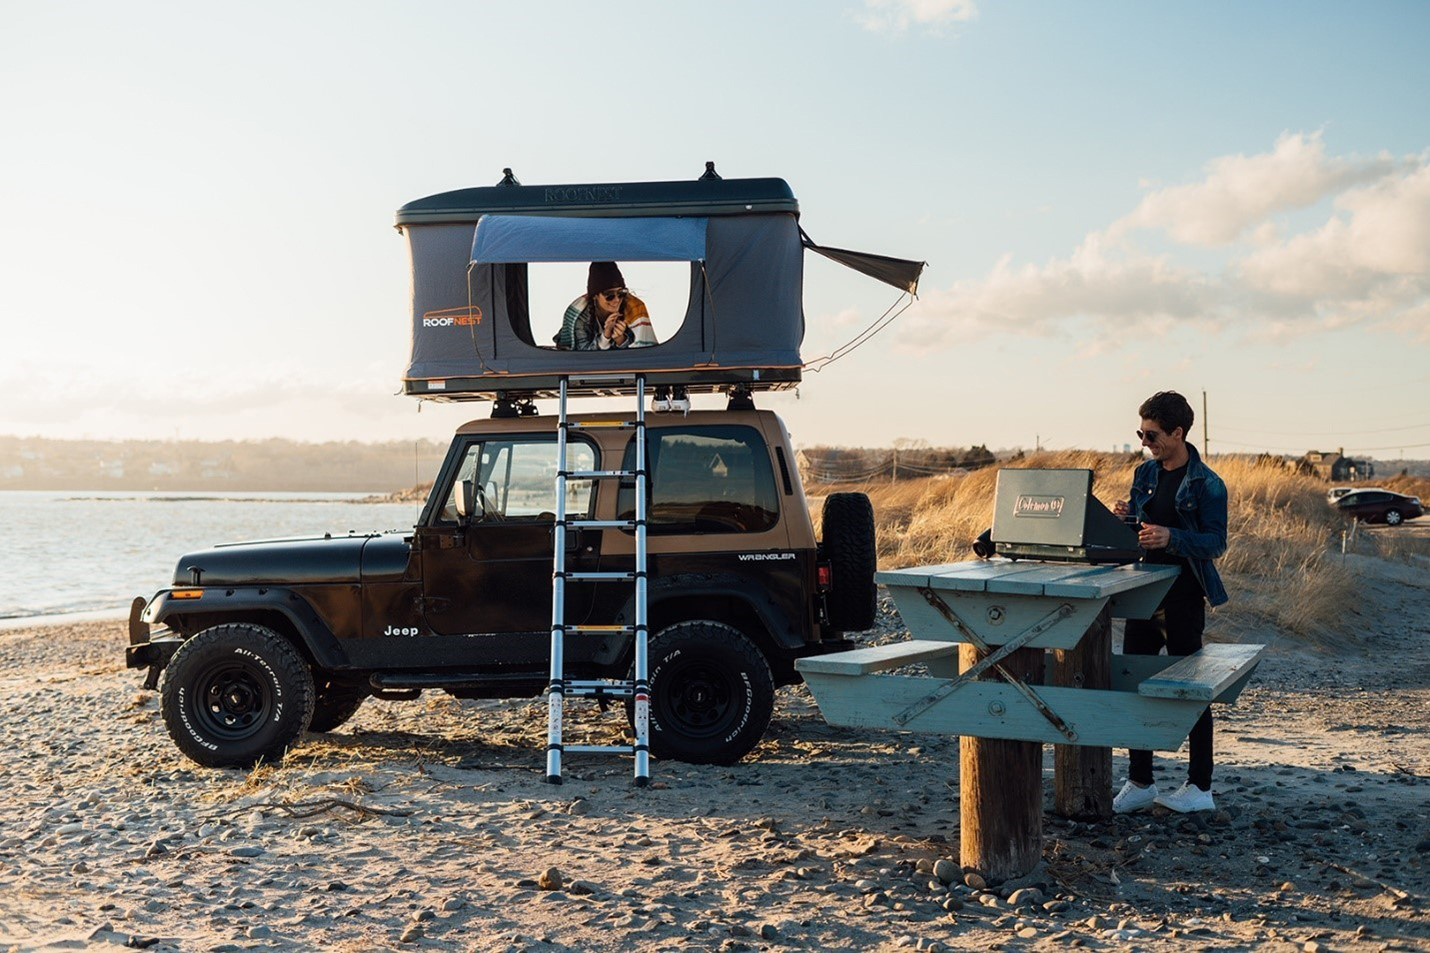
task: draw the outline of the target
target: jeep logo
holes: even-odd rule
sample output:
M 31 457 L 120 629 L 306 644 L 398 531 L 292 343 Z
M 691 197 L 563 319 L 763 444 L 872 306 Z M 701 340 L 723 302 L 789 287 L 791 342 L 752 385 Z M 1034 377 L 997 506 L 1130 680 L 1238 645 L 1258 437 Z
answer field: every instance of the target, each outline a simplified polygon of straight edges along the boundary
M 421 633 L 418 627 L 395 627 L 390 625 L 383 631 L 382 635 L 390 637 L 410 637 L 417 636 Z

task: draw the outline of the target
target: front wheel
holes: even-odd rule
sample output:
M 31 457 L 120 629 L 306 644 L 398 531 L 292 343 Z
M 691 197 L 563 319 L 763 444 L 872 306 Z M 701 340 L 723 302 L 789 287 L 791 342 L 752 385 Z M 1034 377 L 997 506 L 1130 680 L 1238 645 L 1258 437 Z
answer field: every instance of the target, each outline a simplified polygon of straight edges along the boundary
M 1403 521 L 1403 517 L 1399 510 L 1391 509 L 1386 512 L 1385 517 L 1386 523 L 1391 526 L 1400 525 Z
M 278 759 L 309 725 L 314 707 L 314 684 L 308 666 L 296 649 L 274 630 L 262 626 L 242 623 L 220 625 L 203 631 L 186 641 L 176 652 L 166 668 L 161 694 L 161 710 L 168 732 L 183 753 L 201 765 L 212 767 L 246 766 Z
M 746 636 L 729 626 L 714 621 L 684 622 L 663 630 L 651 639 L 648 652 L 651 700 L 650 717 L 650 744 L 653 757 L 699 764 L 733 765 L 751 751 L 763 736 L 773 712 L 774 686 L 770 668 L 761 652 Z

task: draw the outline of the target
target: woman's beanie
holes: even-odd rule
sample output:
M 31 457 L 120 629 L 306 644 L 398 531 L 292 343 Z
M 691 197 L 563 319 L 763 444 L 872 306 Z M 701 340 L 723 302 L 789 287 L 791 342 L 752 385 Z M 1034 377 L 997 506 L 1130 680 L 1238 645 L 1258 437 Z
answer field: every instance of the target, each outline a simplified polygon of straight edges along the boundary
M 591 297 L 599 292 L 615 288 L 624 287 L 624 279 L 617 265 L 613 262 L 593 262 L 590 266 L 587 285 L 587 296 Z

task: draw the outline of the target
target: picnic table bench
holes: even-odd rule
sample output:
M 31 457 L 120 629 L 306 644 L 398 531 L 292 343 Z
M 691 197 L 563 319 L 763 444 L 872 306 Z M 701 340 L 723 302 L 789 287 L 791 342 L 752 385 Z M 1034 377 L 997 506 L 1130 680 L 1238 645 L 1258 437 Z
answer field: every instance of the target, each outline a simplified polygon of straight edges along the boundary
M 1147 565 L 1095 566 L 996 559 L 880 572 L 876 579 L 887 587 L 914 639 L 803 659 L 796 663 L 828 724 L 961 735 L 961 839 L 963 864 L 1000 879 L 1026 873 L 1041 857 L 1042 743 L 1054 743 L 1057 810 L 1073 816 L 1111 815 L 1111 748 L 1176 749 L 1209 704 L 1234 702 L 1253 673 L 1265 646 L 1209 644 L 1187 658 L 1111 654 L 1110 618 L 1150 618 L 1177 575 L 1176 567 Z M 929 675 L 880 674 L 921 662 Z

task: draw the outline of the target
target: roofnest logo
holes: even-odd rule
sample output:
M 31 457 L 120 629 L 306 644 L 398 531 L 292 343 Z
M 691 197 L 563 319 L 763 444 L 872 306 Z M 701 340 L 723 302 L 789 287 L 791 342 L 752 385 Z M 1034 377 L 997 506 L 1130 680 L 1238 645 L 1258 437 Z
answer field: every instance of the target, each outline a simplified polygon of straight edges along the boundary
M 478 306 L 436 310 L 424 313 L 422 317 L 422 328 L 465 327 L 480 325 L 482 318 L 482 312 Z

